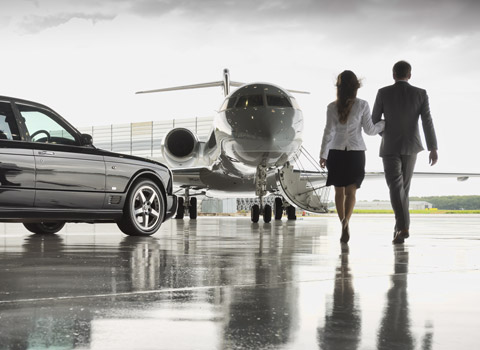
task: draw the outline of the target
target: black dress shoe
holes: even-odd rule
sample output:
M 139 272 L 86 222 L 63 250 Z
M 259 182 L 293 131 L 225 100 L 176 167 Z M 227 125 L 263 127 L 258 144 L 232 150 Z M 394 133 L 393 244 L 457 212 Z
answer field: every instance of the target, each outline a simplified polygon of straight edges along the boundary
M 393 244 L 403 244 L 404 242 L 404 238 L 403 238 L 397 233 L 393 240 L 392 241 Z
M 409 234 L 408 230 L 400 230 L 394 233 L 394 238 L 392 242 L 394 244 L 400 244 L 404 243 L 405 239 L 409 238 Z

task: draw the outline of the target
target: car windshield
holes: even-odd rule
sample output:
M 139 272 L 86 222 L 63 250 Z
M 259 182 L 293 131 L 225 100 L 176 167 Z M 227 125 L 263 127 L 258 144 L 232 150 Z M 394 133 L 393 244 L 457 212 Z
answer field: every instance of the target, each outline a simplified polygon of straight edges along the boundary
M 48 112 L 34 107 L 22 105 L 18 105 L 21 114 L 24 119 L 25 125 L 32 142 L 37 142 L 50 143 L 65 144 L 74 145 L 76 140 L 72 133 L 64 128 L 52 115 Z

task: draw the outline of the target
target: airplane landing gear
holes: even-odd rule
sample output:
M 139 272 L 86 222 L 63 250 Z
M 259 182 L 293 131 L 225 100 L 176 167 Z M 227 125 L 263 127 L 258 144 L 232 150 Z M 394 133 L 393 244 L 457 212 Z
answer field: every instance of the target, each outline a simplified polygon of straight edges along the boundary
M 272 208 L 271 206 L 267 204 L 266 206 L 265 204 L 263 216 L 264 220 L 265 223 L 269 223 L 271 221 L 272 215 Z
M 263 198 L 267 193 L 266 186 L 267 170 L 265 165 L 259 165 L 257 168 L 256 176 L 255 178 L 256 194 L 259 198 L 260 205 L 256 204 L 252 206 L 251 211 L 251 219 L 253 223 L 258 223 L 260 215 L 263 215 L 264 223 L 270 223 L 272 216 L 272 207 L 268 204 L 264 206 L 263 203 Z
M 296 208 L 294 206 L 290 205 L 286 208 L 287 216 L 288 220 L 295 220 L 297 219 L 296 214 Z
M 274 207 L 274 214 L 275 220 L 281 220 L 283 215 L 284 208 L 283 207 L 283 202 L 282 198 L 278 197 L 275 198 Z
M 178 201 L 177 212 L 175 218 L 176 219 L 183 219 L 184 217 L 185 208 L 184 203 L 184 198 L 182 197 L 178 197 Z
M 296 220 L 296 209 L 294 206 L 290 205 L 280 197 L 276 197 L 275 199 L 274 210 L 275 220 L 281 220 L 283 215 L 284 209 L 286 212 L 288 220 Z
M 190 201 L 189 212 L 190 219 L 196 219 L 197 217 L 197 198 L 195 197 L 191 197 Z
M 260 209 L 259 205 L 255 204 L 254 204 L 251 209 L 251 219 L 253 223 L 258 223 L 260 215 Z
M 190 220 L 191 219 L 196 219 L 197 217 L 198 212 L 197 207 L 197 198 L 195 197 L 190 197 L 189 192 L 189 188 L 185 188 L 185 196 L 183 197 L 178 196 L 178 201 L 177 212 L 175 218 L 176 219 L 183 219 L 185 214 L 186 209 L 189 213 Z

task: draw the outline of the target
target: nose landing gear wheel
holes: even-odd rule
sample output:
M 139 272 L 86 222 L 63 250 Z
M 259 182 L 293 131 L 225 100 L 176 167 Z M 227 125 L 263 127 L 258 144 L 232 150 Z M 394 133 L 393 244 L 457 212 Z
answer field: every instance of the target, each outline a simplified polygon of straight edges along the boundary
M 265 223 L 269 223 L 271 221 L 272 215 L 272 207 L 269 205 L 265 205 L 264 210 L 263 218 Z

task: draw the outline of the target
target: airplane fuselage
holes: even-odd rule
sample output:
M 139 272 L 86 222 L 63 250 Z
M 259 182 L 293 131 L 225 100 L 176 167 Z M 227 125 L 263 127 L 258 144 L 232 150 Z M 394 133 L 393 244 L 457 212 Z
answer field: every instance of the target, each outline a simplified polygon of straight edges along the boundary
M 260 165 L 270 169 L 282 166 L 293 157 L 300 148 L 302 143 L 303 121 L 303 115 L 294 97 L 285 90 L 275 85 L 262 83 L 256 83 L 243 86 L 227 96 L 214 122 L 214 130 L 217 143 L 220 148 L 223 169 L 235 174 L 250 175 L 254 174 Z

